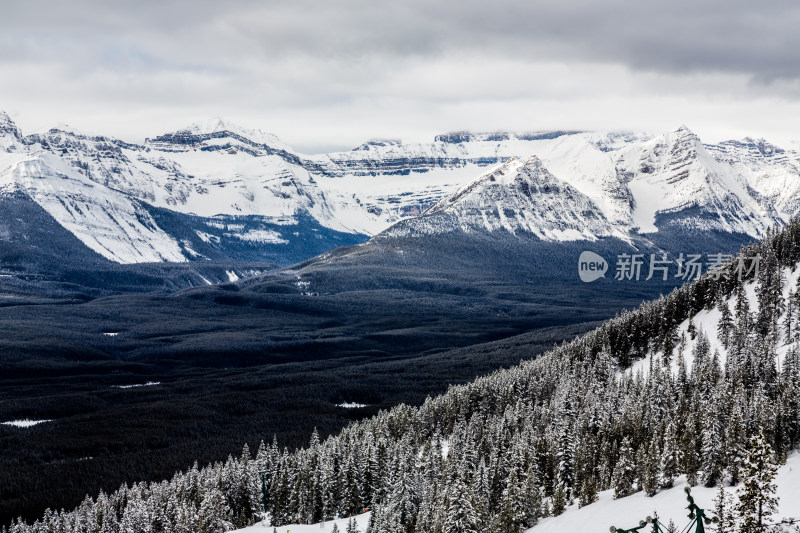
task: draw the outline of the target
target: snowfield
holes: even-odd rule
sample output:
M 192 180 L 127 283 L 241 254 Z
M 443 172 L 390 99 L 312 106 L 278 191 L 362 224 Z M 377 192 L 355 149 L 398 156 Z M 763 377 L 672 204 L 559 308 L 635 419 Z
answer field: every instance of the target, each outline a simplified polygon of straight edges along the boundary
M 627 529 L 638 526 L 639 521 L 657 512 L 660 522 L 668 524 L 671 518 L 680 532 L 689 522 L 686 496 L 683 490 L 687 485 L 684 477 L 679 477 L 672 489 L 659 491 L 654 497 L 648 497 L 642 492 L 617 500 L 613 500 L 613 490 L 600 492 L 598 501 L 583 508 L 578 508 L 577 504 L 570 506 L 561 516 L 544 518 L 535 526 L 526 531 L 532 533 L 557 533 L 587 531 L 602 533 L 607 532 L 612 525 L 618 528 Z M 780 467 L 776 481 L 778 487 L 779 509 L 772 522 L 785 518 L 800 518 L 800 453 L 795 452 L 789 456 L 786 464 Z M 709 516 L 713 516 L 714 500 L 718 489 L 695 486 L 691 491 L 696 504 L 707 511 Z M 726 490 L 735 495 L 735 487 L 727 487 Z
M 262 521 L 252 526 L 234 531 L 238 533 L 273 533 L 273 528 L 279 533 L 330 533 L 333 529 L 335 523 L 338 527 L 338 530 L 342 533 L 346 532 L 350 518 L 341 518 L 341 519 L 308 525 L 298 524 L 294 524 L 277 527 L 267 526 L 267 522 Z M 357 523 L 359 532 L 364 533 L 368 525 L 370 513 L 364 513 L 354 517 Z

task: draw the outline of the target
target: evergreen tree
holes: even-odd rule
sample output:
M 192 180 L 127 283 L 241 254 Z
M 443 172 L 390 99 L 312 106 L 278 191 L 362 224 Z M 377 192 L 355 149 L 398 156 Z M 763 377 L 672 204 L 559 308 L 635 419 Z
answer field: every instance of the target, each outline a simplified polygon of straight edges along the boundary
M 557 516 L 561 515 L 566 509 L 567 505 L 566 490 L 562 484 L 558 484 L 552 498 L 552 515 Z
M 579 507 L 583 507 L 595 502 L 598 498 L 597 488 L 597 484 L 594 476 L 585 477 L 580 489 L 579 500 Z
M 678 467 L 680 460 L 679 445 L 677 435 L 677 431 L 675 422 L 671 420 L 668 424 L 665 432 L 663 449 L 661 454 L 660 473 L 660 486 L 667 489 L 672 487 L 675 479 L 679 473 Z
M 234 528 L 231 518 L 231 511 L 226 503 L 224 495 L 216 488 L 210 488 L 203 497 L 199 510 L 197 528 L 198 533 L 222 533 Z
M 750 441 L 748 453 L 744 464 L 742 484 L 738 492 L 738 502 L 736 509 L 739 515 L 741 530 L 746 533 L 761 531 L 777 508 L 776 486 L 774 480 L 777 473 L 777 466 L 775 462 L 773 451 L 761 429 Z
M 732 495 L 725 490 L 724 486 L 721 482 L 718 487 L 718 491 L 714 501 L 714 514 L 718 520 L 717 525 L 717 533 L 736 533 L 736 516 L 734 506 L 734 501 Z
M 473 506 L 473 498 L 471 492 L 463 481 L 458 477 L 452 487 L 452 491 L 447 501 L 446 517 L 444 523 L 443 533 L 479 533 L 479 518 Z
M 641 480 L 642 488 L 647 496 L 655 496 L 659 485 L 659 453 L 657 439 L 652 439 L 644 457 L 641 472 Z M 645 449 L 643 444 L 642 449 Z
M 348 527 L 347 525 L 346 533 L 360 533 L 357 523 L 355 519 L 356 518 L 351 518 L 348 522 Z
M 703 484 L 707 487 L 714 487 L 721 476 L 722 448 L 723 443 L 720 426 L 720 422 L 715 409 L 715 402 L 706 405 L 702 414 L 703 426 L 701 432 L 702 437 L 701 448 L 701 458 L 702 480 Z
M 720 313 L 720 319 L 718 323 L 717 331 L 718 337 L 722 344 L 726 349 L 728 348 L 730 335 L 734 325 L 731 310 L 726 300 L 721 299 L 718 306 Z
M 626 436 L 623 440 L 619 450 L 619 457 L 612 478 L 612 484 L 614 491 L 614 498 L 617 499 L 630 495 L 634 492 L 634 484 L 637 478 L 636 469 L 633 459 L 633 451 L 631 447 L 630 439 Z

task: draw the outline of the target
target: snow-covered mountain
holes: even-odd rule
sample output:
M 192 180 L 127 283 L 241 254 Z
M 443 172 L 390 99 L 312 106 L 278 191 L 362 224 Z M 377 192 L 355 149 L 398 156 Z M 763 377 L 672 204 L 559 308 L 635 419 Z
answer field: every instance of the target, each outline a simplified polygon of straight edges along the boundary
M 773 203 L 768 201 L 749 184 L 746 178 L 732 166 L 715 160 L 701 143 L 698 137 L 686 128 L 682 127 L 640 145 L 623 147 L 616 156 L 617 168 L 633 196 L 631 217 L 634 225 L 645 233 L 658 231 L 657 216 L 691 210 L 691 214 L 681 218 L 680 223 L 702 228 L 747 234 L 752 237 L 762 236 L 767 228 L 780 223 L 781 219 Z
M 331 203 L 307 170 L 291 161 L 283 145 L 274 136 L 258 131 L 248 131 L 217 120 L 201 124 L 136 145 L 110 138 L 83 134 L 64 126 L 24 137 L 6 114 L 0 115 L 0 171 L 5 194 L 26 194 L 92 250 L 109 260 L 123 263 L 160 261 L 213 260 L 261 260 L 280 263 L 299 261 L 337 246 L 363 241 L 365 212 L 353 201 L 335 196 Z
M 513 158 L 442 200 L 419 216 L 396 224 L 383 233 L 384 237 L 429 235 L 459 230 L 469 233 L 480 231 L 506 231 L 512 234 L 519 232 L 530 233 L 543 240 L 595 240 L 599 237 L 616 236 L 624 239 L 625 235 L 609 222 L 592 199 L 550 173 L 538 157 L 533 156 L 523 163 Z
M 659 136 L 625 132 L 451 133 L 437 136 L 432 143 L 405 144 L 396 140 L 372 140 L 348 152 L 314 155 L 299 154 L 270 133 L 241 127 L 217 118 L 135 144 L 104 136 L 87 135 L 64 126 L 25 136 L 7 114 L 0 113 L 0 145 L 4 190 L 28 195 L 91 249 L 110 260 L 124 262 L 218 259 L 265 259 L 285 263 L 301 260 L 339 245 L 361 242 L 399 222 L 425 214 L 419 221 L 395 227 L 385 235 L 407 235 L 415 228 L 422 235 L 457 228 L 527 232 L 543 240 L 589 240 L 612 235 L 627 240 L 638 234 L 651 235 L 665 229 L 691 228 L 759 238 L 769 226 L 782 224 L 800 211 L 800 156 L 796 147 L 783 149 L 762 141 L 744 140 L 705 145 L 685 126 Z M 540 167 L 516 178 L 486 183 L 486 173 L 512 158 L 524 162 L 537 155 Z M 490 188 L 450 206 L 455 196 L 491 184 Z M 81 184 L 76 191 L 69 190 L 66 183 Z
M 122 263 L 170 261 L 181 262 L 186 260 L 179 243 L 160 228 L 142 205 L 125 194 L 97 185 L 64 161 L 48 153 L 41 153 L 34 156 L 15 154 L 11 157 L 0 157 L 0 194 L 25 193 L 48 212 L 59 224 L 71 232 L 93 251 L 109 259 Z
M 501 164 L 510 158 L 525 160 L 536 154 L 550 173 L 591 199 L 619 233 L 654 233 L 664 224 L 739 233 L 755 238 L 763 235 L 766 228 L 783 222 L 798 212 L 793 200 L 800 183 L 796 152 L 786 151 L 781 158 L 750 160 L 748 168 L 731 160 L 730 149 L 734 141 L 717 145 L 703 145 L 698 137 L 685 126 L 658 136 L 636 133 L 612 132 L 558 132 L 518 135 L 507 133 L 481 134 L 458 133 L 438 136 L 432 144 L 405 144 L 394 141 L 370 142 L 350 152 L 314 157 L 325 175 L 339 177 L 337 181 L 321 180 L 320 185 L 353 195 L 377 218 L 377 227 L 420 214 L 439 200 L 470 184 L 486 167 Z

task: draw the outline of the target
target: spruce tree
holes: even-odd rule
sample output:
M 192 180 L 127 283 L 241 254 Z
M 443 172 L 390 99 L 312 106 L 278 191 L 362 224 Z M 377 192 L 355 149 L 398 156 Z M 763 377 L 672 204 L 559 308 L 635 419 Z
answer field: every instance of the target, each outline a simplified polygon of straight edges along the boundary
M 673 419 L 668 424 L 665 432 L 663 449 L 661 454 L 660 473 L 660 487 L 667 489 L 672 487 L 675 479 L 679 473 L 679 468 L 680 456 L 676 425 Z
M 762 429 L 750 439 L 749 447 L 742 474 L 742 483 L 738 491 L 738 502 L 736 509 L 739 515 L 741 530 L 746 533 L 762 531 L 764 526 L 777 509 L 776 487 L 774 480 L 777 473 L 777 465 L 775 461 L 773 451 L 764 434 Z
M 597 485 L 594 476 L 589 476 L 584 479 L 580 489 L 579 500 L 579 507 L 584 507 L 598 500 Z
M 479 533 L 479 518 L 473 506 L 473 498 L 468 486 L 458 477 L 451 488 L 451 492 L 447 500 L 446 518 L 444 522 L 443 533 Z
M 357 523 L 355 519 L 356 518 L 351 518 L 348 522 L 348 527 L 347 525 L 346 533 L 360 533 Z
M 727 349 L 729 345 L 730 334 L 733 328 L 733 320 L 729 305 L 726 300 L 722 299 L 719 303 L 718 308 L 721 314 L 718 324 L 717 331 L 718 338 L 724 347 Z
M 652 439 L 648 448 L 645 454 L 641 472 L 641 480 L 642 488 L 647 496 L 654 496 L 657 491 L 659 483 L 659 453 L 657 439 Z
M 562 484 L 558 484 L 553 494 L 552 501 L 552 515 L 557 516 L 561 515 L 566 509 L 567 505 L 566 490 Z
M 631 447 L 630 439 L 626 436 L 623 440 L 619 450 L 619 456 L 617 462 L 612 478 L 612 487 L 614 490 L 614 498 L 617 499 L 630 495 L 634 492 L 634 486 L 637 476 L 636 469 L 633 458 L 634 453 Z
M 736 515 L 733 497 L 725 490 L 724 486 L 721 482 L 718 486 L 717 494 L 713 500 L 714 506 L 714 514 L 718 520 L 717 525 L 717 533 L 736 533 Z

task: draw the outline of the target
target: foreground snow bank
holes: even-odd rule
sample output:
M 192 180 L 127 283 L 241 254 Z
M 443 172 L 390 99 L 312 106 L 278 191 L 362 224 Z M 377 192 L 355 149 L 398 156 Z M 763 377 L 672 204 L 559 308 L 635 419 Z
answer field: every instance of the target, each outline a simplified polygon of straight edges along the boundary
M 338 529 L 341 533 L 345 533 L 347 529 L 349 518 L 344 518 L 310 525 L 291 524 L 274 528 L 279 533 L 329 533 L 333 530 L 334 524 L 338 525 Z M 252 526 L 235 531 L 234 533 L 273 533 L 273 526 L 267 526 L 265 522 L 260 522 Z M 370 513 L 365 513 L 354 517 L 358 525 L 358 530 L 363 533 L 366 530 L 369 519 Z
M 661 522 L 668 523 L 671 518 L 680 531 L 689 522 L 686 497 L 683 491 L 686 485 L 685 478 L 681 477 L 677 480 L 674 488 L 660 491 L 653 497 L 646 497 L 642 491 L 620 500 L 613 500 L 613 490 L 600 492 L 598 501 L 590 505 L 579 509 L 576 505 L 570 506 L 561 516 L 545 518 L 526 532 L 541 533 L 573 531 L 583 531 L 590 527 L 592 531 L 607 532 L 612 525 L 625 529 L 634 527 L 647 516 L 652 516 L 656 510 Z M 800 518 L 800 453 L 793 453 L 779 470 L 776 482 L 778 486 L 779 510 L 775 518 L 792 517 Z M 718 488 L 692 487 L 692 495 L 699 506 L 713 512 L 713 501 Z M 729 486 L 728 491 L 735 493 L 735 488 Z

